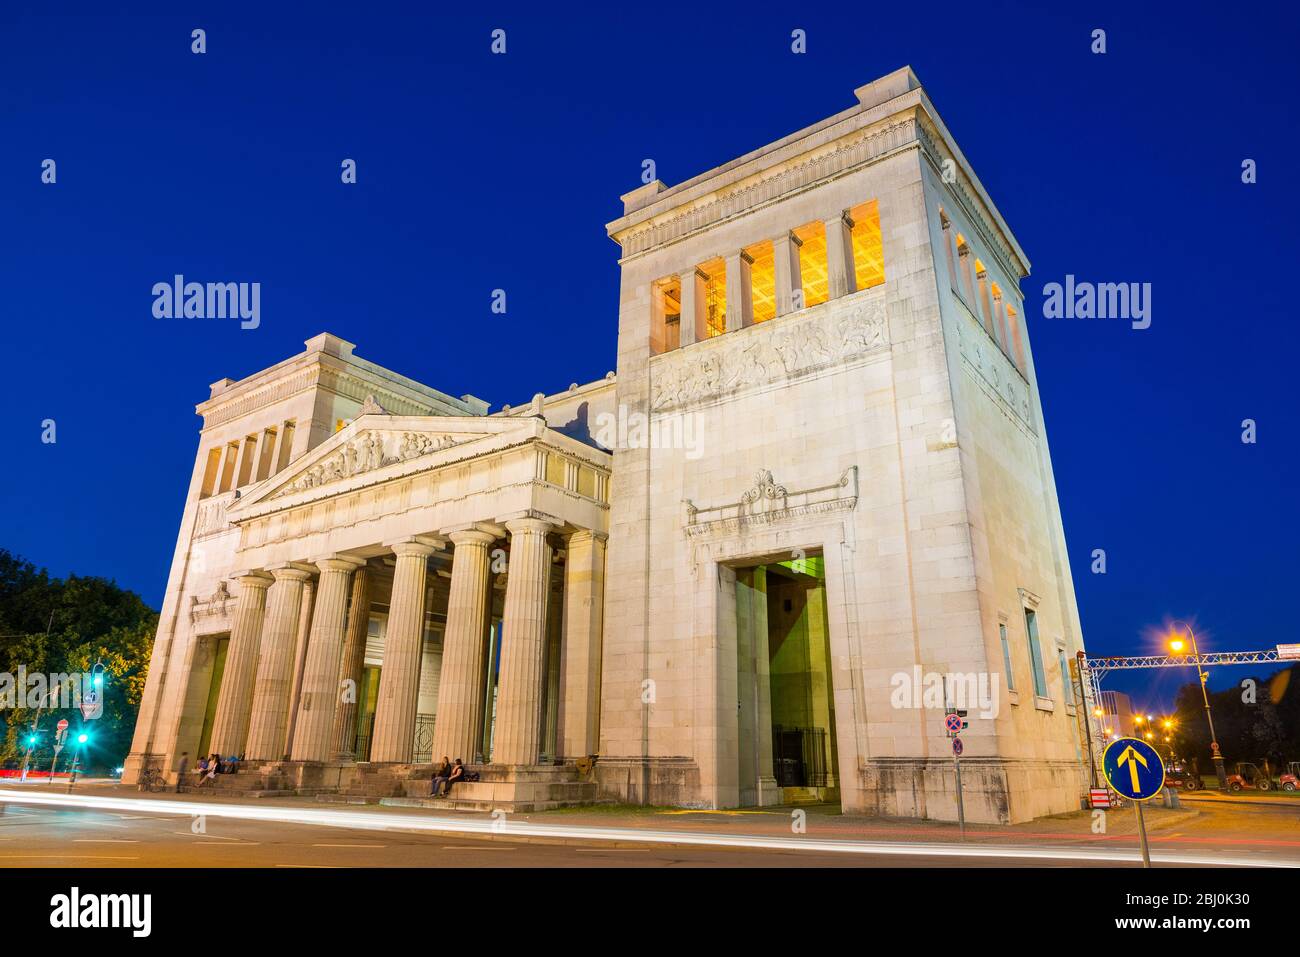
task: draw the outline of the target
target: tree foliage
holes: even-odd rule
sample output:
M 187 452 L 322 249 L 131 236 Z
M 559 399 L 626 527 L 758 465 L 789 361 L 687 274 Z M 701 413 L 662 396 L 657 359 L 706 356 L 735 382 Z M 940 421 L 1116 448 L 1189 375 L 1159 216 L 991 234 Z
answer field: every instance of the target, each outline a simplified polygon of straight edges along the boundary
M 91 767 L 115 767 L 127 754 L 145 682 L 158 616 L 138 595 L 105 578 L 71 575 L 61 580 L 6 550 L 0 548 L 0 671 L 16 677 L 22 667 L 28 675 L 89 672 L 99 663 L 104 665 L 103 714 L 85 723 L 93 737 L 84 759 Z M 23 741 L 37 714 L 20 699 L 17 708 L 0 710 L 0 766 L 20 761 L 26 746 Z M 84 722 L 78 709 L 45 708 L 39 716 L 39 742 L 33 757 L 36 766 L 49 766 L 55 723 L 65 717 L 75 729 Z
M 1258 676 L 1242 679 L 1236 687 L 1208 694 L 1216 734 L 1229 774 L 1238 760 L 1260 764 L 1267 759 L 1275 775 L 1288 761 L 1300 761 L 1300 665 L 1290 665 L 1265 678 Z M 1176 712 L 1175 747 L 1179 754 L 1196 760 L 1203 772 L 1208 773 L 1212 765 L 1209 727 L 1205 712 L 1205 703 L 1198 683 L 1190 683 L 1180 688 L 1175 701 Z

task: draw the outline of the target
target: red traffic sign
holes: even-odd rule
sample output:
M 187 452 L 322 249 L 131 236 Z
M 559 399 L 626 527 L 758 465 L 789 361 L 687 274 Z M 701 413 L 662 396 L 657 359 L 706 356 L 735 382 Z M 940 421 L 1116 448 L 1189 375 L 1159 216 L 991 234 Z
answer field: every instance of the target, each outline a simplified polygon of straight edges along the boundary
M 964 747 L 960 738 L 954 737 L 952 740 L 952 749 L 955 757 L 959 757 L 963 753 Z
M 69 726 L 69 722 L 65 719 L 61 719 L 56 726 L 59 732 L 66 731 Z
M 1091 788 L 1089 792 L 1090 802 L 1091 809 L 1107 809 L 1111 807 L 1110 793 L 1107 788 Z
M 962 731 L 963 719 L 959 714 L 953 713 L 946 716 L 945 722 L 946 730 L 952 734 L 958 734 Z

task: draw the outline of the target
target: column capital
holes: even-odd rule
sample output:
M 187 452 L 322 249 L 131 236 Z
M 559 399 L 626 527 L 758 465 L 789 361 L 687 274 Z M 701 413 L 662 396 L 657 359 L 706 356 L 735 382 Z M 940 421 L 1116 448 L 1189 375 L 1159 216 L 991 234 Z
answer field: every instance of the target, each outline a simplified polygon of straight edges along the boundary
M 231 576 L 232 580 L 238 581 L 243 588 L 268 588 L 274 580 L 266 571 L 258 569 L 238 571 Z
M 496 539 L 505 537 L 506 531 L 503 525 L 496 522 L 474 521 L 444 527 L 439 529 L 439 534 L 455 542 L 454 533 L 465 531 L 474 531 L 483 532 L 491 535 Z
M 578 529 L 570 534 L 566 540 L 566 544 L 570 546 L 584 544 L 595 541 L 603 543 L 608 540 L 608 533 L 598 531 L 589 529 Z
M 399 557 L 419 557 L 426 558 L 445 548 L 445 543 L 422 536 L 417 536 L 385 544 Z
M 557 523 L 548 519 L 530 516 L 526 516 L 505 521 L 505 526 L 512 535 L 523 533 L 528 534 L 547 534 L 556 528 Z
M 314 560 L 312 564 L 316 565 L 322 572 L 330 571 L 335 572 L 350 572 L 366 564 L 365 560 L 344 555 L 332 555 Z
M 277 582 L 286 580 L 304 582 L 308 580 L 315 574 L 316 570 L 313 566 L 306 563 L 289 562 L 278 565 L 272 566 L 267 569 Z
M 448 533 L 448 537 L 456 547 L 473 546 L 477 545 L 487 547 L 496 541 L 500 536 L 492 532 L 472 527 L 468 528 L 457 529 Z

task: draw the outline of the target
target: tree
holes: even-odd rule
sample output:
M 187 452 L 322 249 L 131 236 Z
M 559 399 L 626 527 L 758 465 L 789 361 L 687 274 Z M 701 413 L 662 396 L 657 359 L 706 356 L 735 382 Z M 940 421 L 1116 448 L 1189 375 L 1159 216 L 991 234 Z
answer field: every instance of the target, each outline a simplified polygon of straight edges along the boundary
M 46 571 L 0 548 L 0 671 L 16 678 L 22 668 L 27 675 L 90 672 L 99 662 L 104 665 L 103 712 L 93 723 L 93 743 L 82 760 L 93 767 L 115 767 L 127 753 L 144 686 L 158 615 L 136 594 L 105 578 L 70 575 L 65 579 L 51 578 Z M 36 713 L 20 687 L 15 709 L 0 711 L 0 764 L 19 762 Z M 83 722 L 79 710 L 57 707 L 57 700 L 41 712 L 39 741 L 33 760 L 48 767 L 55 722 L 66 717 L 77 728 Z

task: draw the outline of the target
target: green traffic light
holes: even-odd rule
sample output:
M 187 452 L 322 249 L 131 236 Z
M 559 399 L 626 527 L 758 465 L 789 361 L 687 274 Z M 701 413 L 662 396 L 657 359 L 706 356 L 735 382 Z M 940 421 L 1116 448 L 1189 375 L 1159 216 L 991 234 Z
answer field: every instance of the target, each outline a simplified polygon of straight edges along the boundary
M 82 733 L 77 737 L 78 743 L 85 744 L 88 740 L 88 734 Z

